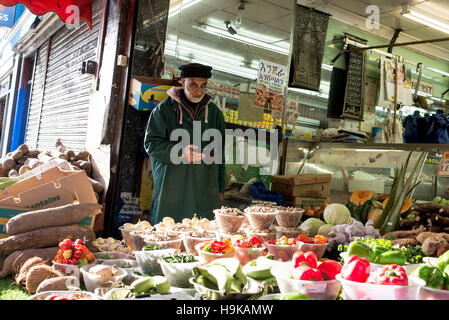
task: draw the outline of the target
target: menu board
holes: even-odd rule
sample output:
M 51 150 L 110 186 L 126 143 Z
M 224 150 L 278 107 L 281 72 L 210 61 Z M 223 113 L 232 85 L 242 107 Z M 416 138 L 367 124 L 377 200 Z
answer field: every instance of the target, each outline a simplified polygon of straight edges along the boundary
M 359 120 L 363 120 L 364 80 L 365 59 L 365 55 L 364 51 L 351 51 L 346 55 L 347 59 L 347 79 L 346 84 L 345 99 L 342 116 Z M 347 48 L 350 49 L 351 45 Z

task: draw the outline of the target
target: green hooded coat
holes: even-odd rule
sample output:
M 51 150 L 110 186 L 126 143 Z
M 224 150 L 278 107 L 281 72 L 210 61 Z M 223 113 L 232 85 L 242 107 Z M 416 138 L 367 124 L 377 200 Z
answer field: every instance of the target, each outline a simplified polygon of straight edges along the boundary
M 181 101 L 179 88 L 174 87 L 167 92 L 169 97 L 160 103 L 151 113 L 147 127 L 144 144 L 145 150 L 150 154 L 154 186 L 150 216 L 150 222 L 153 226 L 167 216 L 171 217 L 177 222 L 181 222 L 183 218 L 192 218 L 195 213 L 198 217 L 212 219 L 214 216 L 212 210 L 219 208 L 219 193 L 224 192 L 225 182 L 224 150 L 225 134 L 225 122 L 221 111 L 214 103 L 210 102 L 210 98 L 207 94 L 200 103 L 196 112 L 192 113 Z M 206 164 L 202 162 L 198 164 L 174 164 L 170 159 L 171 150 L 180 140 L 170 141 L 170 136 L 175 129 L 181 128 L 187 130 L 190 136 L 189 144 L 193 144 L 194 118 L 201 123 L 201 138 L 206 129 L 212 128 L 218 129 L 221 134 L 221 164 Z M 201 141 L 201 150 L 214 139 L 207 139 L 208 141 Z M 177 156 L 182 155 L 178 151 Z

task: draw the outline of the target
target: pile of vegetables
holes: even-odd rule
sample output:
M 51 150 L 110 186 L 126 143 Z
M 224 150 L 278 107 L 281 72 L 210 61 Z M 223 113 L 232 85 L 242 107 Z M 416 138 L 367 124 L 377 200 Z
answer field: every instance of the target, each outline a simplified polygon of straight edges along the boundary
M 316 218 L 310 218 L 303 222 L 300 226 L 301 230 L 306 233 L 310 238 L 318 234 L 321 235 L 327 236 L 332 228 L 336 225 L 343 224 L 347 223 L 347 222 L 350 217 L 350 212 L 348 208 L 342 204 L 337 203 L 333 203 L 326 206 L 323 213 L 323 217 L 324 221 L 320 219 Z
M 449 290 L 449 251 L 439 257 L 437 261 L 435 266 L 424 265 L 419 268 L 413 272 L 413 276 L 418 277 L 426 281 L 426 286 L 432 288 L 436 289 Z
M 182 253 L 178 253 L 180 254 L 173 254 L 161 257 L 162 260 L 168 263 L 190 263 L 197 262 L 198 259 L 192 254 Z
M 292 258 L 292 262 L 294 267 L 294 271 L 290 276 L 290 278 L 298 280 L 315 281 L 323 281 L 334 280 L 337 274 L 341 273 L 342 267 L 338 261 L 327 259 L 322 262 L 318 264 L 318 259 L 314 252 L 310 251 L 306 252 L 299 251 L 294 254 Z
M 346 205 L 349 210 L 352 217 L 357 220 L 364 224 L 369 220 L 368 214 L 373 206 L 373 198 L 374 192 L 367 190 L 355 190 L 352 194 Z
M 68 239 L 64 239 L 59 245 L 60 250 L 56 253 L 55 262 L 65 264 L 69 264 L 76 265 L 74 264 L 83 265 L 94 262 L 95 258 L 93 253 L 87 248 L 82 240 L 78 239 L 72 242 L 72 240 Z
M 380 234 L 378 230 L 374 228 L 372 221 L 368 221 L 364 226 L 360 221 L 353 220 L 348 224 L 343 224 L 337 225 L 332 228 L 329 233 L 329 247 L 327 248 L 332 248 L 341 244 L 347 245 L 355 239 L 359 237 L 366 237 L 379 238 Z
M 211 253 L 218 254 L 225 254 L 234 253 L 235 249 L 231 242 L 230 238 L 226 238 L 222 241 L 218 241 L 216 240 L 210 241 L 206 241 L 200 248 L 200 250 Z
M 449 232 L 449 206 L 431 202 L 422 202 L 413 204 L 410 211 L 404 215 L 400 221 L 400 229 L 405 230 L 416 229 L 422 226 L 424 227 L 426 231 L 435 232 Z

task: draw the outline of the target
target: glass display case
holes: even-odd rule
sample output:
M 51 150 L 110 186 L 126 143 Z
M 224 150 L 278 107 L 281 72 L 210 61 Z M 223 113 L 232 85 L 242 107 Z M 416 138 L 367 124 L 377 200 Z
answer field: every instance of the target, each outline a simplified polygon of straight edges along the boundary
M 299 140 L 291 137 L 286 137 L 283 141 L 280 152 L 279 175 L 302 174 L 332 174 L 331 189 L 331 202 L 345 203 L 353 190 L 372 190 L 376 192 L 389 194 L 393 181 L 395 171 L 400 169 L 410 152 L 413 151 L 408 168 L 412 169 L 421 152 L 425 152 L 427 156 L 426 160 L 419 170 L 420 174 L 419 179 L 420 183 L 413 192 L 412 197 L 418 200 L 431 200 L 436 196 L 446 196 L 444 192 L 449 186 L 449 177 L 436 177 L 440 161 L 444 152 L 449 152 L 449 145 L 439 144 L 378 144 L 311 142 Z

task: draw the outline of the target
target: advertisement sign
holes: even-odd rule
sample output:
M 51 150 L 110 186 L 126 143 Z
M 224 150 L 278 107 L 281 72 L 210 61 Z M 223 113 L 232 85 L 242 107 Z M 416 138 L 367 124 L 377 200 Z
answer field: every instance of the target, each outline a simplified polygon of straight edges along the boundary
M 4 6 L 0 4 L 0 26 L 3 26 L 11 28 L 14 24 L 14 20 L 15 6 L 9 7 Z
M 264 60 L 260 59 L 259 66 L 255 97 L 255 106 L 261 108 L 277 111 L 282 111 L 284 98 L 284 90 L 287 80 L 287 66 L 282 65 Z
M 436 176 L 443 177 L 449 177 L 449 152 L 444 152 L 443 156 L 440 162 L 440 163 Z

